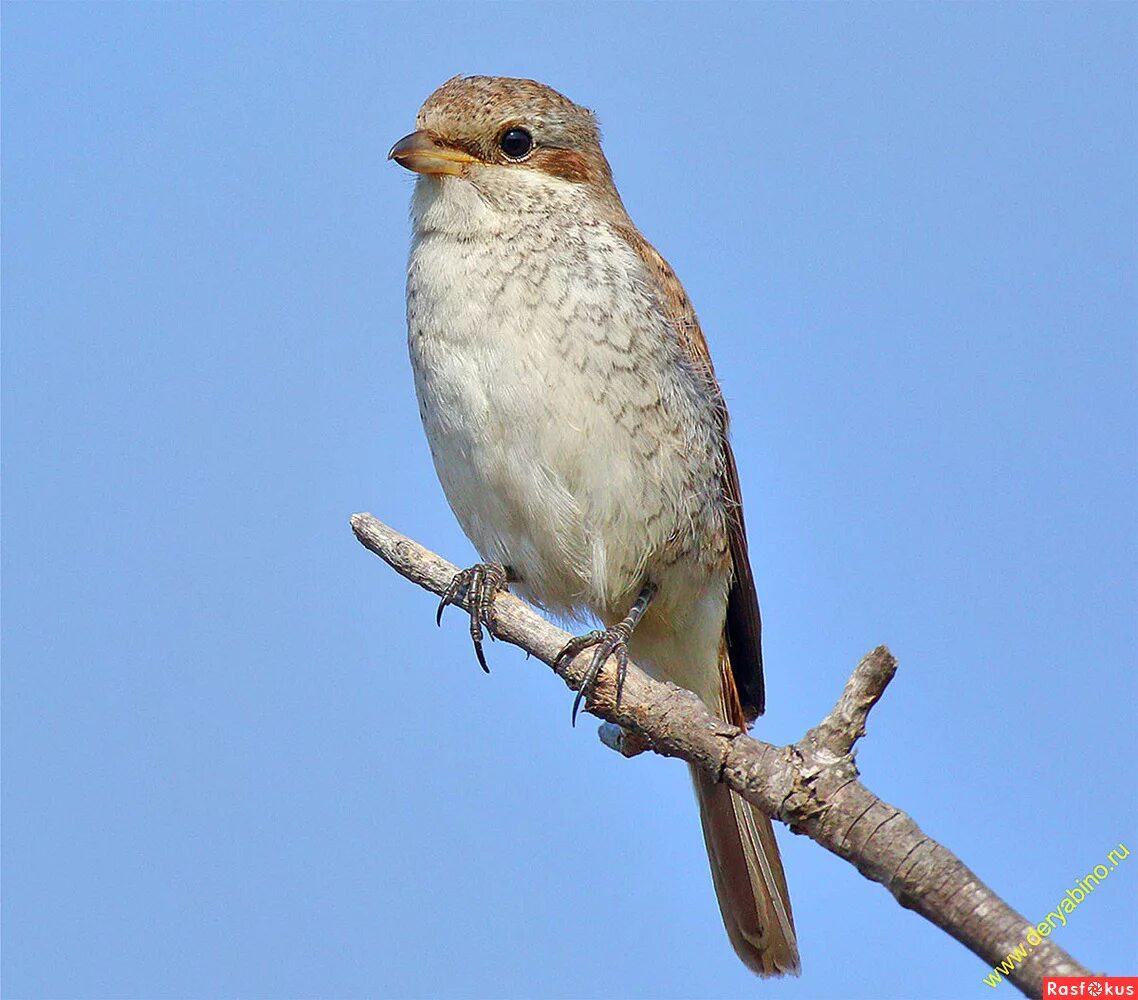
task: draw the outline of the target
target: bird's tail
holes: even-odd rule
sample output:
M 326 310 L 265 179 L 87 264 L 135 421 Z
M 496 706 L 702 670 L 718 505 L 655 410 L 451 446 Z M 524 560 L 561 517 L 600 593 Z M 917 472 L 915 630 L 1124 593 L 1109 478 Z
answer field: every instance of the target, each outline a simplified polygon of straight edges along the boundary
M 714 885 L 724 923 L 733 948 L 747 967 L 763 977 L 799 973 L 801 968 L 785 876 L 770 820 L 729 789 L 692 767 L 692 775 Z M 742 706 L 724 637 L 722 617 L 710 613 L 679 629 L 653 630 L 653 620 L 646 615 L 629 645 L 638 665 L 699 695 L 706 706 L 723 720 L 746 730 L 748 712 Z
M 691 768 L 711 871 L 722 917 L 731 943 L 739 957 L 750 969 L 762 977 L 800 973 L 799 957 L 788 892 L 779 852 L 770 819 L 722 784 L 715 783 L 702 772 Z
M 702 827 L 717 898 L 728 936 L 738 956 L 752 971 L 764 977 L 800 973 L 800 962 L 787 885 L 771 820 L 724 785 L 715 782 L 693 767 L 691 772 L 699 806 Z M 746 730 L 748 722 L 738 696 L 727 651 L 723 643 L 719 654 L 720 696 L 717 707 L 720 717 Z

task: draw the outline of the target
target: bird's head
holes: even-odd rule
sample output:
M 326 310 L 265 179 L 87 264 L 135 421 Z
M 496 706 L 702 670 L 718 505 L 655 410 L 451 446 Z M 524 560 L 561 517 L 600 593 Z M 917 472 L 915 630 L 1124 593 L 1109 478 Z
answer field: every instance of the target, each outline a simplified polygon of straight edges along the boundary
M 416 118 L 417 130 L 397 141 L 390 151 L 389 158 L 435 183 L 467 182 L 495 207 L 524 211 L 548 209 L 550 197 L 575 193 L 603 206 L 620 206 L 609 167 L 601 148 L 599 131 L 593 113 L 545 85 L 532 80 L 497 77 L 473 76 L 449 79 L 425 101 Z

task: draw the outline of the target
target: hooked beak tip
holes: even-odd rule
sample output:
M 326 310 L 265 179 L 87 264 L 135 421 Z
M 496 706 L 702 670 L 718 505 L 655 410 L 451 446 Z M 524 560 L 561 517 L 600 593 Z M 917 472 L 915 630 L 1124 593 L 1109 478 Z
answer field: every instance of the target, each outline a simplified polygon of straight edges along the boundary
M 448 144 L 439 137 L 428 131 L 420 130 L 403 137 L 392 146 L 387 157 L 409 170 L 428 175 L 460 175 L 468 164 L 475 162 L 475 158 L 467 153 Z

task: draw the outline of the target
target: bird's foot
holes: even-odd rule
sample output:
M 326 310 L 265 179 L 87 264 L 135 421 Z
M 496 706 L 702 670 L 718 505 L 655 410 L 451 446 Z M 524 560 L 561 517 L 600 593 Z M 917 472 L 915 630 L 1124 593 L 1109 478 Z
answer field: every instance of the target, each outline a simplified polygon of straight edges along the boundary
M 508 576 L 506 568 L 499 563 L 480 563 L 455 574 L 448 588 L 441 598 L 436 614 L 436 624 L 440 625 L 445 607 L 452 604 L 457 606 L 461 598 L 465 596 L 470 618 L 470 634 L 479 664 L 485 672 L 490 673 L 483 650 L 483 622 L 491 630 L 490 637 L 493 641 L 494 613 L 494 600 L 497 593 L 507 590 Z
M 574 725 L 582 701 L 593 689 L 603 664 L 614 654 L 617 659 L 617 691 L 616 700 L 619 705 L 628 662 L 627 642 L 633 630 L 623 621 L 612 627 L 604 630 L 595 630 L 570 640 L 561 650 L 554 663 L 555 670 L 587 648 L 596 647 L 585 677 L 575 696 L 572 709 L 572 725 Z
M 617 660 L 616 703 L 619 707 L 629 659 L 627 644 L 636 626 L 647 609 L 657 589 L 654 584 L 648 582 L 644 587 L 626 618 L 605 630 L 595 630 L 570 640 L 557 655 L 553 664 L 554 669 L 558 670 L 585 649 L 596 647 L 588 669 L 574 699 L 571 719 L 574 726 L 581 703 L 593 690 L 600 672 L 607 660 L 614 655 Z

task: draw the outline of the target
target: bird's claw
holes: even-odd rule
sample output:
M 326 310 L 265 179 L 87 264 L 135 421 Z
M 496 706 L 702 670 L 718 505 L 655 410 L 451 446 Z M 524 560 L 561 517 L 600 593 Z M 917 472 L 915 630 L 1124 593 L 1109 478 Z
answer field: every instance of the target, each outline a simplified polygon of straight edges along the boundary
M 561 649 L 553 664 L 555 671 L 588 647 L 596 647 L 587 672 L 578 690 L 573 703 L 571 721 L 574 726 L 581 703 L 593 690 L 600 672 L 607 660 L 615 654 L 617 661 L 616 704 L 619 706 L 629 659 L 627 644 L 633 629 L 625 620 L 605 630 L 595 630 L 572 639 Z
M 494 600 L 497 593 L 506 589 L 508 580 L 505 568 L 498 563 L 480 563 L 456 573 L 439 603 L 436 614 L 436 624 L 440 625 L 445 607 L 452 604 L 457 606 L 462 595 L 465 594 L 470 620 L 470 634 L 479 664 L 486 673 L 490 673 L 483 650 L 483 622 L 490 630 L 490 637 L 493 642 L 494 612 Z

